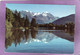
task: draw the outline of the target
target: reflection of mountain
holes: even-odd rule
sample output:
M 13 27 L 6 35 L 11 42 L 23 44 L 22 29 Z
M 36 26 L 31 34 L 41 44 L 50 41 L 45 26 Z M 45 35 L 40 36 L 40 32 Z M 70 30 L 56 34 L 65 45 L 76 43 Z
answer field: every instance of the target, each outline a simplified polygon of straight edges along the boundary
M 37 42 L 49 43 L 50 41 L 54 40 L 59 37 L 70 41 L 74 41 L 74 37 L 72 36 L 71 37 L 69 33 L 68 35 L 67 31 L 66 33 L 63 31 L 54 31 L 56 30 L 52 31 L 49 30 L 45 31 L 41 30 L 43 31 L 39 30 L 39 31 L 32 30 L 28 30 L 22 31 L 22 29 L 12 29 L 10 32 L 6 31 L 5 45 L 5 48 L 7 48 L 12 45 L 13 42 L 15 44 L 15 48 L 19 43 L 20 46 L 20 43 L 25 43 L 26 44 L 30 43 Z M 71 34 L 71 35 L 74 33 L 70 32 Z M 68 32 L 69 32 L 69 31 L 68 30 Z
M 63 24 L 64 25 L 66 23 L 70 22 L 74 23 L 75 19 L 75 14 L 74 14 L 64 17 L 61 18 L 56 20 L 56 21 L 53 22 L 53 24 L 57 24 L 58 25 Z
M 58 36 L 55 36 L 54 34 L 47 32 L 39 32 L 39 33 L 36 38 L 38 38 L 40 40 L 44 41 L 45 39 L 46 42 L 50 42 L 52 40 Z
M 35 17 L 37 21 L 37 23 L 42 24 L 52 22 L 57 19 L 59 18 L 55 17 L 50 13 L 46 12 L 40 13 L 36 13 L 29 11 L 20 11 L 22 17 L 26 17 L 26 14 L 30 20 L 31 21 L 33 17 Z
M 66 39 L 73 42 L 74 40 L 74 36 L 72 35 L 73 36 L 70 35 L 72 32 L 69 34 L 70 33 L 66 33 L 63 31 L 54 31 L 53 34 L 55 34 L 55 35 L 64 39 Z
M 54 34 L 47 32 L 39 32 L 35 35 L 36 32 L 33 32 L 33 33 L 35 36 L 35 38 L 31 37 L 30 36 L 25 44 L 27 44 L 33 42 L 40 42 L 47 43 L 51 41 L 52 40 L 58 36 L 55 36 Z M 32 35 L 32 34 L 31 33 L 31 35 Z

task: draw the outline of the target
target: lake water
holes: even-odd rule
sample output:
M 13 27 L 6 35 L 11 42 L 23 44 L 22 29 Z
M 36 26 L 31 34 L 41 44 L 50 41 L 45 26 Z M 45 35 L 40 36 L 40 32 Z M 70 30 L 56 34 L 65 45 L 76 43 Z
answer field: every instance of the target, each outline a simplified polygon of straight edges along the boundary
M 11 52 L 26 53 L 49 53 L 64 54 L 70 54 L 74 53 L 74 37 L 73 33 L 67 32 L 63 30 L 40 30 L 36 31 L 32 30 L 19 29 L 15 29 L 9 32 L 6 32 L 5 45 L 5 52 Z

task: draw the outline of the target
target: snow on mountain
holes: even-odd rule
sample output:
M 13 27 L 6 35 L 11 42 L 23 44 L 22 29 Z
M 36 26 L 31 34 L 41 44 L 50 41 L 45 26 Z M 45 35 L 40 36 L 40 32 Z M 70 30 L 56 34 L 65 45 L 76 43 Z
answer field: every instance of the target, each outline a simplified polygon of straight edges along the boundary
M 34 13 L 33 16 L 42 14 L 40 13 Z
M 26 18 L 26 14 L 30 21 L 31 21 L 33 17 L 36 18 L 37 23 L 41 24 L 48 23 L 55 21 L 56 19 L 52 14 L 46 11 L 47 12 L 39 13 L 40 12 L 35 13 L 27 10 L 25 11 L 20 11 L 21 15 L 21 17 L 22 17 Z

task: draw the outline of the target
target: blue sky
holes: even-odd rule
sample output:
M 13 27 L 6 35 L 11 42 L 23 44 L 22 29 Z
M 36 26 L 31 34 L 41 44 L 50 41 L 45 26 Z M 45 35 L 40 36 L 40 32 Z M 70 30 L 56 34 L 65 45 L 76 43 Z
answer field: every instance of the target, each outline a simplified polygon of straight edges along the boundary
M 71 14 L 75 14 L 75 6 L 73 5 L 54 5 L 40 4 L 6 4 L 6 7 L 12 10 L 18 10 L 19 11 L 26 10 L 34 12 L 38 12 L 43 13 L 41 12 L 46 12 L 46 11 L 54 15 L 54 16 L 61 17 L 67 16 Z

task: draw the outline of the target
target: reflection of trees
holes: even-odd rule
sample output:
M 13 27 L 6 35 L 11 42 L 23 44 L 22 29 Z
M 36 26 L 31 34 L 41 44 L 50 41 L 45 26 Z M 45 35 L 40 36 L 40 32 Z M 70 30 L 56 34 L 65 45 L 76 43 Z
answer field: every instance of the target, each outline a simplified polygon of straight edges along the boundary
M 7 49 L 9 45 L 10 47 L 13 41 L 12 40 L 12 39 L 13 38 L 5 38 L 5 48 Z
M 37 30 L 36 32 L 33 28 L 31 31 L 31 34 L 32 38 L 35 38 L 37 33 Z
M 5 42 L 5 46 L 6 50 L 10 45 L 11 47 L 12 43 L 14 43 L 16 48 L 17 44 L 21 45 L 20 44 L 22 39 L 25 40 L 27 40 L 29 38 L 29 34 L 30 34 L 28 29 L 25 29 L 24 33 L 21 29 L 11 29 L 11 31 L 6 31 Z M 32 29 L 31 32 L 31 37 L 34 38 L 36 37 L 37 31 L 36 31 Z
M 74 42 L 74 36 L 72 36 L 69 34 L 67 34 L 63 31 L 53 31 L 53 35 L 54 34 L 59 37 L 70 41 Z
M 29 30 L 25 29 L 24 35 L 25 33 L 25 39 L 27 40 L 29 36 Z
M 65 29 L 65 33 L 69 33 L 72 37 L 74 34 L 74 30 Z
M 7 29 L 5 32 L 5 48 L 8 48 L 9 45 L 10 47 L 13 41 L 12 39 L 14 39 L 14 37 L 12 35 L 11 29 Z
M 29 30 L 25 30 L 25 32 L 24 32 L 20 29 L 11 29 L 13 30 L 9 32 L 7 31 L 6 30 L 5 42 L 5 48 L 8 48 L 9 45 L 10 47 L 12 43 L 14 43 L 16 48 L 17 44 L 20 44 L 22 38 L 24 41 L 24 39 L 27 40 L 29 35 Z M 8 34 L 8 33 L 12 33 L 13 34 Z M 25 33 L 25 37 L 24 35 Z
M 16 29 L 14 30 L 12 35 L 15 37 L 14 40 L 15 46 L 17 46 L 17 44 L 20 44 L 21 40 L 22 37 L 24 40 L 24 32 L 23 31 L 19 29 Z

